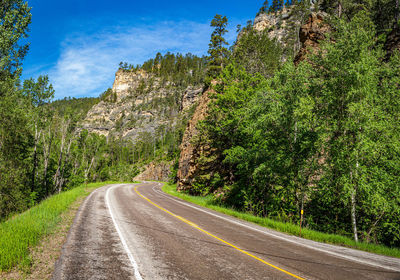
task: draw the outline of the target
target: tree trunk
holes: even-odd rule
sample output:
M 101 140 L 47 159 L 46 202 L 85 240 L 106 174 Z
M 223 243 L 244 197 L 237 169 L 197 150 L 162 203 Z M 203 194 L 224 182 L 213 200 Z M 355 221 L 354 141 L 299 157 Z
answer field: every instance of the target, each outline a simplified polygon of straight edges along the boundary
M 399 0 L 396 0 L 395 5 L 395 19 L 394 28 L 398 28 L 399 19 L 400 15 L 399 4 Z
M 66 162 L 68 162 L 70 155 L 70 148 L 72 143 L 72 139 L 70 139 L 66 153 L 65 159 L 63 164 L 62 162 L 61 177 L 58 192 L 59 193 L 60 193 L 64 184 L 65 180 L 64 173 L 65 175 L 65 168 Z
M 60 152 L 58 161 L 58 165 L 57 170 L 54 176 L 55 189 L 59 192 L 61 191 L 62 185 L 61 171 L 63 160 L 65 143 L 69 122 L 65 123 L 65 119 L 64 121 L 61 128 L 61 134 L 62 132 L 61 139 Z
M 153 159 L 155 159 L 156 151 L 156 138 L 154 134 L 153 143 Z
M 356 190 L 354 189 L 351 195 L 351 216 L 352 224 L 354 239 L 357 243 L 358 241 L 357 225 L 356 220 L 356 202 L 355 198 L 356 194 Z
M 87 184 L 88 176 L 89 174 L 95 159 L 95 156 L 93 156 L 90 163 L 88 167 L 85 171 L 85 184 Z
M 35 133 L 34 142 L 33 161 L 33 165 L 31 181 L 31 191 L 34 191 L 35 185 L 35 181 L 37 165 L 37 145 L 41 134 L 41 130 L 39 131 L 38 132 L 37 124 L 35 124 Z
M 61 167 L 63 155 L 64 144 L 62 140 L 58 162 L 58 166 L 56 172 L 54 176 L 54 181 L 55 189 L 58 190 L 59 190 L 59 186 L 61 183 Z
M 353 173 L 354 172 L 350 171 L 350 175 L 351 183 L 353 186 L 353 188 L 351 194 L 351 219 L 353 232 L 354 238 L 355 241 L 358 242 L 357 223 L 356 216 L 356 200 L 357 188 L 357 184 L 353 179 Z M 356 167 L 356 180 L 357 178 L 357 170 L 359 166 L 359 164 L 357 160 Z
M 51 151 L 51 147 L 53 138 L 50 127 L 49 128 L 48 134 L 49 136 L 49 141 L 46 146 L 46 138 L 44 134 L 43 135 L 43 146 L 44 144 L 43 150 L 44 164 L 43 179 L 42 183 L 46 193 L 46 196 L 49 195 L 49 192 L 47 184 L 47 179 L 48 165 Z

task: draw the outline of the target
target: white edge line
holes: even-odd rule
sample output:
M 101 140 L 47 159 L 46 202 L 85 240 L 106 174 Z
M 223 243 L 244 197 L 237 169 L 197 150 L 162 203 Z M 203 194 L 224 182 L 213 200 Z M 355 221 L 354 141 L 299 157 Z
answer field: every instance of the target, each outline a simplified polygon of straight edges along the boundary
M 128 256 L 134 271 L 135 278 L 138 280 L 143 280 L 143 279 L 140 274 L 137 262 L 135 260 L 129 248 L 117 223 L 113 213 L 110 206 L 109 191 L 117 187 L 120 187 L 120 185 L 116 186 L 115 186 L 108 188 L 105 197 L 105 201 L 106 203 L 111 217 L 122 244 Z
M 355 257 L 348 256 L 340 254 L 335 252 L 329 251 L 309 245 L 298 242 L 294 240 L 289 239 L 282 236 L 276 235 L 272 233 L 257 229 L 247 225 L 225 217 L 212 213 L 200 208 L 174 198 L 173 198 L 161 191 L 155 190 L 153 186 L 153 191 L 171 200 L 173 200 L 185 206 L 193 208 L 197 210 L 227 221 L 231 223 L 236 224 L 249 229 L 262 233 L 266 235 L 272 236 L 278 239 L 284 240 L 291 243 L 322 252 L 333 255 L 340 258 L 346 259 L 360 263 L 369 265 L 397 272 L 399 272 L 400 270 L 395 268 L 359 259 Z M 159 183 L 161 186 L 163 185 Z

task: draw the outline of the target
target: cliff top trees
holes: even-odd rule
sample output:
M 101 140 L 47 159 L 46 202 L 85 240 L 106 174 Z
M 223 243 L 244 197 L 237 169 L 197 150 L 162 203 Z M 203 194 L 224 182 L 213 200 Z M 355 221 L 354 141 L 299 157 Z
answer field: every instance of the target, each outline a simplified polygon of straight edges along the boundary
M 284 0 L 273 0 L 268 12 L 271 13 L 276 12 L 282 9 L 284 4 L 283 1 Z
M 209 59 L 209 67 L 208 72 L 211 77 L 216 77 L 224 67 L 227 63 L 228 55 L 229 57 L 229 50 L 225 47 L 228 43 L 223 36 L 229 31 L 226 30 L 228 19 L 224 16 L 217 14 L 211 22 L 211 27 L 216 27 L 211 35 L 211 38 L 208 52 L 210 56 Z
M 246 31 L 242 33 L 240 40 L 236 43 L 231 56 L 235 62 L 245 67 L 246 71 L 252 74 L 259 73 L 267 77 L 271 77 L 280 64 L 280 59 L 282 55 L 282 48 L 278 43 L 270 39 L 269 36 L 268 31 L 259 32 L 250 27 Z
M 267 13 L 268 5 L 268 0 L 265 0 L 262 6 L 257 14 L 257 16 L 263 13 Z

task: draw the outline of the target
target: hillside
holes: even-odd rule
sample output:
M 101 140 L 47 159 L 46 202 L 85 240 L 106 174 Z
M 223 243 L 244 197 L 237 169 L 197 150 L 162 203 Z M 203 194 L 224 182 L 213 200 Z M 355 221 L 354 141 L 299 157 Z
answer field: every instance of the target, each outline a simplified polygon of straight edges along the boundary
M 55 91 L 47 75 L 21 81 L 22 62 L 30 46 L 26 39 L 32 17 L 28 4 L 15 0 L 15 4 L 1 6 L 0 30 L 4 43 L 0 44 L 0 109 L 0 222 L 30 208 L 50 196 L 89 182 L 143 180 L 169 180 L 176 184 L 179 191 L 199 196 L 209 196 L 213 204 L 288 223 L 300 224 L 308 229 L 345 236 L 354 240 L 400 248 L 400 130 L 400 87 L 400 9 L 398 0 L 344 1 L 331 0 L 309 1 L 266 1 L 255 17 L 244 26 L 237 26 L 237 39 L 230 47 L 227 38 L 229 18 L 218 14 L 211 21 L 212 32 L 207 56 L 166 52 L 157 54 L 140 65 L 121 63 L 116 71 L 114 84 L 97 98 L 69 99 L 53 101 Z
M 187 118 L 186 114 L 197 101 L 202 91 L 202 85 L 194 86 L 190 85 L 185 88 L 181 88 L 177 86 L 172 82 L 163 80 L 152 73 L 148 73 L 143 70 L 133 71 L 120 69 L 116 73 L 115 80 L 112 90 L 112 94 L 91 108 L 83 122 L 81 124 L 81 128 L 107 137 L 116 137 L 129 140 L 135 143 L 140 140 L 148 140 L 144 138 L 149 136 L 159 139 L 163 138 L 169 131 L 174 130 L 180 120 Z

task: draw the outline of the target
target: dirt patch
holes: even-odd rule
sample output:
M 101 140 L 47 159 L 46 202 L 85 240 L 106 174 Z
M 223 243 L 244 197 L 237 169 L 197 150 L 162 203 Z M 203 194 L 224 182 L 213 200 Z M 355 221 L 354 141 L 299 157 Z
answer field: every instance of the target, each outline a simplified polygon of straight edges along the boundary
M 27 268 L 15 268 L 8 272 L 0 272 L 0 279 L 9 280 L 17 280 L 22 279 L 31 280 L 35 280 L 39 279 L 44 280 L 51 279 L 52 273 L 53 275 L 55 261 L 60 257 L 62 247 L 66 240 L 68 232 L 73 222 L 75 216 L 79 208 L 85 197 L 77 199 L 66 212 L 61 215 L 61 221 L 53 231 L 52 233 L 46 236 L 40 241 L 39 245 L 30 250 L 31 266 Z

